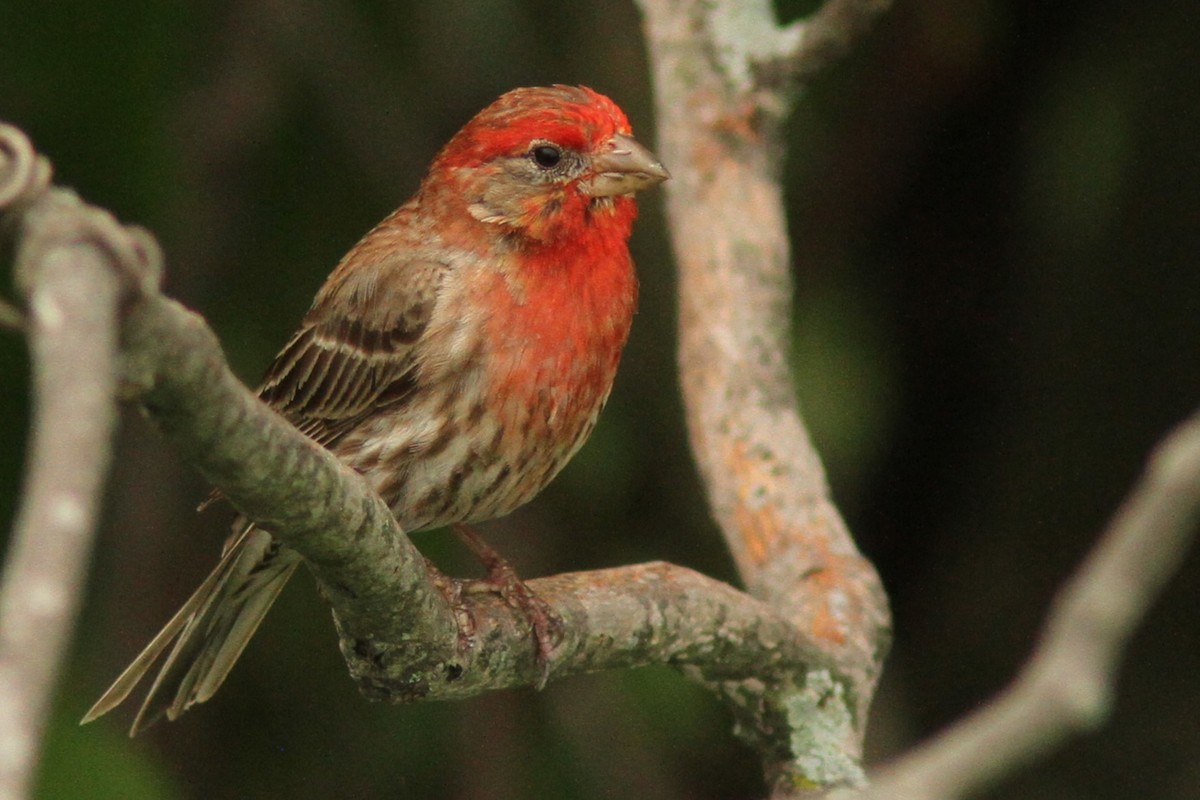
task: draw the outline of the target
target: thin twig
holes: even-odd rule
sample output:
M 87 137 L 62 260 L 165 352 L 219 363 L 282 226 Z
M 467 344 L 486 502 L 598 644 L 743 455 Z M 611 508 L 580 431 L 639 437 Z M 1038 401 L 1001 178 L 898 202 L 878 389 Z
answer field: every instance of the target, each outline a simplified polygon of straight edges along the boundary
M 1014 683 L 993 702 L 879 772 L 871 791 L 845 797 L 897 800 L 948 800 L 965 797 L 995 783 L 998 779 L 1061 745 L 1069 736 L 1095 728 L 1107 718 L 1120 659 L 1132 634 L 1165 584 L 1177 570 L 1195 535 L 1200 514 L 1200 416 L 1198 412 L 1158 446 L 1143 476 L 1078 572 L 1061 592 L 1046 623 L 1041 643 Z

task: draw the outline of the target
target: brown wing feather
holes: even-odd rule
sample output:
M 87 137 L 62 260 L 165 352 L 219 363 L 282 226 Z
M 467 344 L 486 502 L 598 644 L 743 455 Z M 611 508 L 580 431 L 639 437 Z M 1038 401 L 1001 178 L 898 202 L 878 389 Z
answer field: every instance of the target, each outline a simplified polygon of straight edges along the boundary
M 301 327 L 277 355 L 258 390 L 259 397 L 289 419 L 303 433 L 327 448 L 378 408 L 403 403 L 415 386 L 414 368 L 419 357 L 416 344 L 429 321 L 447 267 L 443 263 L 393 258 L 376 266 L 352 263 L 357 249 L 350 254 L 318 294 Z M 201 511 L 222 497 L 217 489 L 197 508 Z
M 318 296 L 299 331 L 278 355 L 259 390 L 259 396 L 293 422 L 302 432 L 327 447 L 380 406 L 402 402 L 414 385 L 415 344 L 428 324 L 446 266 L 435 262 L 397 260 L 374 268 L 339 271 Z

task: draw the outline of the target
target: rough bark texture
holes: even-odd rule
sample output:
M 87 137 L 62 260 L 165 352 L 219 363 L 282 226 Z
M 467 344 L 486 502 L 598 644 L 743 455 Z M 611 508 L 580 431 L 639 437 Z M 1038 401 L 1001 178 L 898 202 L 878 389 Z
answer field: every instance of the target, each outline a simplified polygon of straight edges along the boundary
M 794 704 L 786 691 L 771 698 L 793 737 L 766 770 L 779 791 L 861 781 L 858 764 L 868 708 L 890 640 L 890 617 L 876 570 L 860 554 L 831 499 L 823 467 L 801 420 L 786 358 L 791 327 L 791 266 L 780 179 L 781 125 L 796 90 L 792 77 L 832 58 L 829 20 L 841 16 L 857 20 L 855 28 L 834 28 L 845 38 L 862 29 L 883 4 L 829 3 L 812 22 L 777 28 L 768 2 L 717 4 L 679 0 L 642 0 L 655 83 L 660 153 L 675 177 L 665 188 L 671 236 L 680 271 L 680 364 L 690 438 L 715 513 L 750 593 L 787 615 L 819 645 L 840 671 L 820 712 Z M 800 679 L 790 689 L 799 692 L 809 683 Z

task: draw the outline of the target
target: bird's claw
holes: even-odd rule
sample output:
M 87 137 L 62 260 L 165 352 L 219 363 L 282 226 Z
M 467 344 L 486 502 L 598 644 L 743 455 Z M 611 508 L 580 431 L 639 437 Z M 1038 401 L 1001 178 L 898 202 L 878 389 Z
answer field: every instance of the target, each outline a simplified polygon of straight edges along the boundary
M 565 626 L 561 616 L 523 581 L 506 561 L 499 566 L 490 570 L 487 577 L 463 582 L 463 591 L 470 594 L 479 593 L 491 593 L 499 595 L 509 606 L 520 613 L 530 625 L 535 647 L 535 664 L 537 671 L 534 686 L 538 691 L 545 687 L 549 679 L 552 653 L 554 648 L 561 640 Z
M 426 567 L 435 585 L 450 606 L 455 619 L 457 631 L 457 651 L 465 659 L 474 647 L 477 627 L 473 613 L 463 599 L 466 581 L 448 576 L 441 572 L 430 560 L 426 558 Z
M 509 606 L 523 615 L 530 625 L 535 647 L 535 664 L 537 671 L 534 687 L 540 691 L 548 683 L 553 649 L 561 640 L 565 627 L 561 616 L 517 575 L 511 564 L 466 525 L 454 525 L 454 530 L 481 562 L 487 571 L 486 578 L 463 581 L 462 590 L 467 593 L 490 593 L 499 595 Z

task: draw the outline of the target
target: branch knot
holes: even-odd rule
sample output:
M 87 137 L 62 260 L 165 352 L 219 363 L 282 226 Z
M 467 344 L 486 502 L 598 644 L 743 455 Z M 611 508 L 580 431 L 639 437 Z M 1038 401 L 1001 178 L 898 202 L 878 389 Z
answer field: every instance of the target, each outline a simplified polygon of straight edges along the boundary
M 48 160 L 36 152 L 30 140 L 19 128 L 0 121 L 0 213 L 15 206 L 31 202 L 43 193 L 49 185 L 52 174 L 52 169 Z

